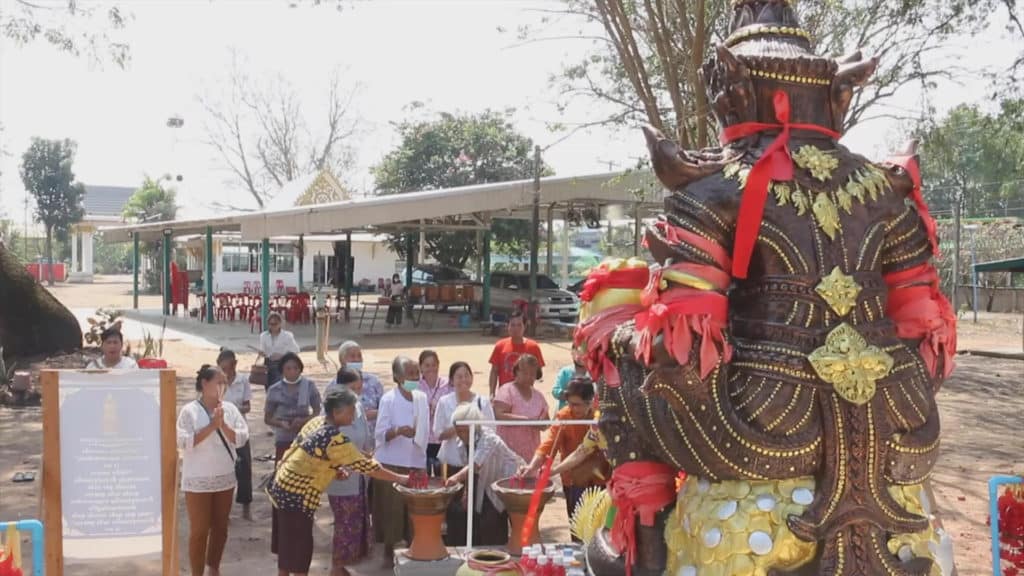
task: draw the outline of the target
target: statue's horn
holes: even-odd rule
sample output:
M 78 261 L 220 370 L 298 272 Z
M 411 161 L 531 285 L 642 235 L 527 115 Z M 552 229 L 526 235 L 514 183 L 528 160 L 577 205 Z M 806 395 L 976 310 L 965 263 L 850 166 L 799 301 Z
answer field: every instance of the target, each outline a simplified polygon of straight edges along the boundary
M 658 178 L 667 189 L 675 190 L 712 173 L 718 168 L 714 165 L 701 165 L 694 161 L 688 161 L 684 157 L 676 143 L 668 139 L 657 129 L 645 124 L 642 128 L 650 152 L 652 165 L 655 173 Z
M 841 65 L 854 63 L 859 62 L 863 60 L 862 52 L 858 50 L 854 52 L 840 57 L 836 59 L 837 64 Z
M 840 62 L 840 66 L 836 74 L 834 84 L 840 86 L 860 86 L 864 85 L 875 71 L 879 63 L 879 57 L 875 57 L 865 60 L 844 63 Z

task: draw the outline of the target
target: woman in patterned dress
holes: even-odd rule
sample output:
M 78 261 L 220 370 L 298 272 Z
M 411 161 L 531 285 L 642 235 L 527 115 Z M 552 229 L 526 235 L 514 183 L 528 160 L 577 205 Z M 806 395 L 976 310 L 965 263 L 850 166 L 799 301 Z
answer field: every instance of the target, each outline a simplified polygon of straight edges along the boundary
M 278 576 L 304 576 L 308 574 L 313 552 L 313 518 L 325 488 L 340 475 L 347 476 L 348 470 L 386 481 L 407 484 L 408 476 L 393 473 L 382 468 L 377 461 L 366 456 L 338 428 L 352 425 L 356 415 L 357 396 L 349 390 L 335 389 L 324 399 L 325 415 L 315 417 L 304 426 L 282 458 L 273 478 L 266 490 L 279 520 L 272 526 L 271 551 L 278 555 Z M 348 576 L 349 572 L 341 566 L 338 574 Z
M 334 514 L 334 533 L 332 549 L 332 576 L 344 576 L 347 572 L 345 566 L 356 564 L 369 554 L 372 543 L 372 536 L 367 486 L 370 482 L 361 474 L 342 474 L 329 485 L 326 491 L 331 508 Z M 350 425 L 340 426 L 339 430 L 364 454 L 372 453 L 374 448 L 374 437 L 368 425 L 362 402 L 357 402 L 355 417 Z M 326 388 L 325 395 L 335 390 L 346 389 L 358 395 L 362 385 L 360 372 L 348 367 L 343 367 L 338 371 L 336 379 Z

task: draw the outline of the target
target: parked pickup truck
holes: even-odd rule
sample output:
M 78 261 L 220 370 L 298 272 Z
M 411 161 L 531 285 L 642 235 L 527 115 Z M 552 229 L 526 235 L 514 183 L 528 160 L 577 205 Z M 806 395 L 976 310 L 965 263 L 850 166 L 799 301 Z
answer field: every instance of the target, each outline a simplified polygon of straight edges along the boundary
M 578 320 L 579 306 L 579 298 L 571 292 L 559 288 L 557 284 L 546 275 L 537 274 L 537 299 L 539 306 L 538 315 L 541 320 L 555 320 L 568 323 L 574 323 Z M 507 313 L 514 309 L 516 301 L 529 301 L 530 278 L 528 273 L 518 272 L 494 271 L 490 275 L 491 298 L 491 309 Z

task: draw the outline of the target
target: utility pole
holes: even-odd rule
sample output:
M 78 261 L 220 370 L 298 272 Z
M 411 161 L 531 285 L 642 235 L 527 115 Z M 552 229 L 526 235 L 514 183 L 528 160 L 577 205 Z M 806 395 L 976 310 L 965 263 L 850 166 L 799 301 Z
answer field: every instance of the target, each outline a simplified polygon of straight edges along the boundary
M 541 167 L 541 148 L 537 144 L 534 151 L 534 185 L 532 209 L 531 243 L 530 250 L 530 270 L 529 301 L 528 308 L 530 320 L 529 324 L 531 335 L 536 336 L 536 324 L 533 320 L 535 315 L 537 284 L 537 276 L 539 264 L 539 235 L 540 213 L 540 189 Z

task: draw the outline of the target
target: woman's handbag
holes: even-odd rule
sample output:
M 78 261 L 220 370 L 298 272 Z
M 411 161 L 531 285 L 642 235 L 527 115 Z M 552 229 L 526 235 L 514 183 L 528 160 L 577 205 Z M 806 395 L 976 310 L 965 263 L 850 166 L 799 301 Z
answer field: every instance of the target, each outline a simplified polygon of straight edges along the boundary
M 268 382 L 268 368 L 262 364 L 255 364 L 250 368 L 249 381 L 250 384 L 266 387 Z

